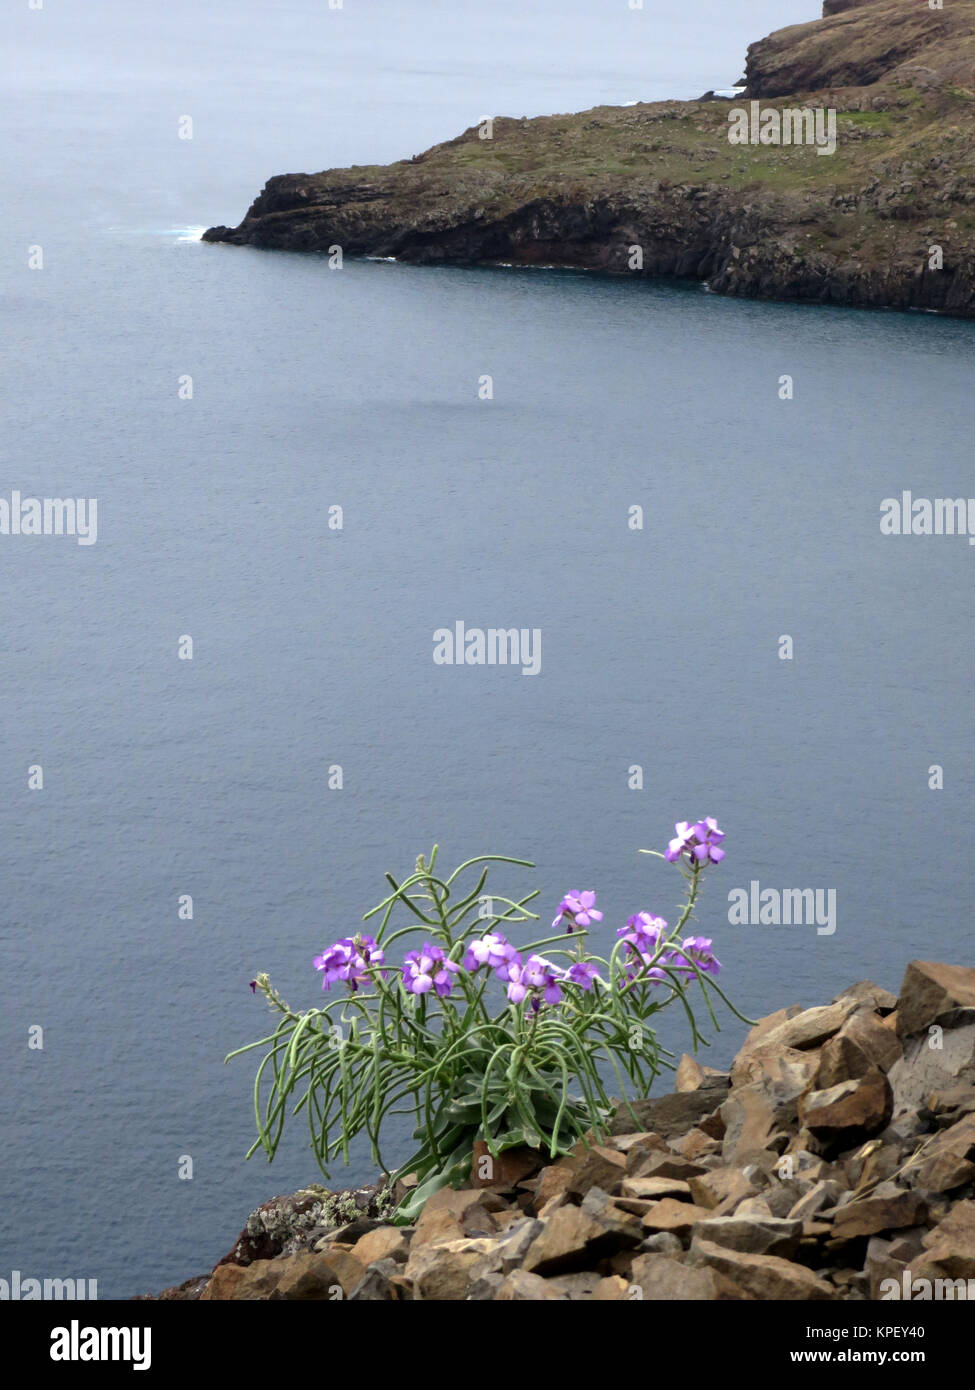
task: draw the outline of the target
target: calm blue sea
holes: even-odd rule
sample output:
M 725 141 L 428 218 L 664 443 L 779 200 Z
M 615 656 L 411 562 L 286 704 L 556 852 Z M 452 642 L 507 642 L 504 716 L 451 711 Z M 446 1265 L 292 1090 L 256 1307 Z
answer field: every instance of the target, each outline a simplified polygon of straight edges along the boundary
M 527 115 L 644 98 L 691 97 L 740 76 L 746 42 L 818 11 L 812 0 L 628 5 L 597 0 L 293 3 L 79 0 L 29 9 L 25 0 L 0 20 L 9 62 L 0 125 L 4 177 L 1 495 L 97 497 L 98 540 L 0 536 L 0 966 L 1 1276 L 97 1278 L 102 1297 L 148 1292 L 209 1269 L 259 1202 L 317 1177 L 299 1128 L 272 1167 L 242 1158 L 251 1141 L 251 1063 L 221 1064 L 225 1052 L 260 1035 L 267 1014 L 247 982 L 265 968 L 297 1007 L 319 1000 L 312 957 L 383 895 L 385 869 L 403 873 L 437 839 L 446 861 L 490 851 L 533 857 L 545 915 L 569 888 L 599 890 L 605 944 L 633 910 L 673 914 L 677 875 L 636 850 L 664 846 L 675 819 L 718 816 L 729 854 L 708 885 L 699 921 L 725 966 L 723 981 L 746 1013 L 821 1001 L 865 975 L 894 988 L 912 956 L 971 962 L 972 647 L 974 550 L 961 538 L 882 537 L 879 505 L 886 496 L 955 497 L 971 492 L 975 329 L 935 318 L 725 301 L 703 290 L 561 272 L 407 268 L 206 246 L 195 239 L 203 225 L 235 222 L 270 174 L 406 157 L 490 114 Z M 455 624 L 541 629 L 541 672 L 433 664 L 433 632 Z M 727 890 L 761 886 L 836 890 L 837 930 L 728 924 Z M 744 1029 L 731 1020 L 705 1061 L 727 1062 Z M 372 1176 L 364 1155 L 336 1184 Z M 176 659 L 180 636 L 193 636 L 194 660 Z M 179 895 L 193 895 L 193 921 L 178 919 Z M 178 1180 L 180 1155 L 193 1157 L 193 1180 Z M 793 376 L 794 400 L 779 400 L 780 376 Z M 932 765 L 944 767 L 944 790 L 928 789 Z M 44 1050 L 27 1048 L 30 1027 L 43 1027 Z

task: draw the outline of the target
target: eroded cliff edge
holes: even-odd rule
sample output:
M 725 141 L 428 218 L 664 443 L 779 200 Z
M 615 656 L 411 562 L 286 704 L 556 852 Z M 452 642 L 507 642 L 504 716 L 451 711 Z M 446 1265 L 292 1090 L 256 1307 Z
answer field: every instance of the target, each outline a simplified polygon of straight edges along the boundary
M 204 240 L 277 249 L 324 251 L 338 244 L 347 256 L 393 257 L 411 263 L 555 265 L 705 281 L 723 294 L 872 307 L 920 308 L 975 317 L 975 0 L 945 0 L 943 10 L 930 10 L 922 0 L 826 0 L 824 18 L 780 31 L 749 47 L 741 104 L 759 101 L 761 111 L 807 106 L 836 110 L 836 152 L 822 155 L 814 145 L 731 144 L 728 101 L 662 102 L 529 119 L 495 119 L 492 139 L 481 139 L 478 126 L 407 161 L 271 178 L 237 228 L 211 227 Z M 633 246 L 642 248 L 641 270 L 631 269 Z

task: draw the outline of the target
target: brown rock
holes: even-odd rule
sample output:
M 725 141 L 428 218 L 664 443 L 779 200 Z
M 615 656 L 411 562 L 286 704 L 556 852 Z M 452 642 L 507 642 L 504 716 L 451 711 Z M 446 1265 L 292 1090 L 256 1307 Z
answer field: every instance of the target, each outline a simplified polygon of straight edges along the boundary
M 833 1235 L 835 1239 L 846 1240 L 877 1234 L 881 1232 L 923 1224 L 927 1217 L 927 1204 L 917 1192 L 895 1189 L 893 1184 L 885 1184 L 871 1196 L 859 1199 L 838 1208 L 833 1218 Z
M 824 1300 L 834 1298 L 834 1292 L 829 1284 L 804 1267 L 772 1255 L 756 1255 L 729 1249 L 701 1240 L 688 1257 L 688 1262 L 698 1267 L 707 1266 L 721 1273 L 750 1298 L 766 1301 Z
M 352 1248 L 340 1243 L 335 1243 L 326 1238 L 316 1244 L 315 1251 L 327 1260 L 334 1272 L 346 1298 L 350 1295 L 365 1273 L 366 1265 L 352 1253 Z
M 852 999 L 863 1005 L 868 1005 L 879 1014 L 888 1014 L 896 1008 L 898 1001 L 895 995 L 870 981 L 866 980 L 857 983 L 843 991 L 832 1000 L 834 1004 L 847 999 Z
M 768 1050 L 783 1048 L 802 1050 L 818 1047 L 837 1032 L 851 1015 L 861 1006 L 858 1000 L 848 997 L 838 999 L 834 1003 L 805 1010 L 765 1033 L 760 1040 L 763 1049 Z
M 635 1178 L 652 1177 L 686 1180 L 709 1171 L 704 1166 L 674 1154 L 637 1149 L 628 1154 L 627 1176 Z
M 516 1269 L 509 1274 L 500 1286 L 495 1296 L 496 1301 L 542 1301 L 567 1300 L 568 1294 L 555 1287 L 546 1279 L 523 1269 Z
M 591 1298 L 595 1301 L 621 1301 L 630 1298 L 630 1285 L 628 1280 L 618 1275 L 601 1278 L 596 1285 Z
M 537 1213 L 553 1198 L 560 1196 L 567 1191 L 572 1181 L 577 1159 L 564 1159 L 559 1162 L 542 1169 L 532 1200 L 532 1209 Z
M 731 1215 L 742 1201 L 757 1194 L 757 1188 L 740 1168 L 723 1168 L 689 1179 L 688 1186 L 691 1199 L 699 1206 L 709 1209 L 717 1216 Z
M 494 1193 L 480 1189 L 459 1189 L 444 1188 L 432 1195 L 425 1204 L 418 1220 L 411 1244 L 413 1250 L 429 1244 L 438 1244 L 479 1235 L 489 1235 L 499 1231 L 498 1223 L 493 1220 L 491 1212 L 507 1210 L 507 1204 Z
M 552 1287 L 556 1288 L 572 1301 L 590 1301 L 594 1298 L 596 1289 L 603 1280 L 603 1275 L 594 1271 L 585 1271 L 555 1276 L 548 1280 Z
M 669 1198 L 664 1198 L 657 1202 L 653 1206 L 642 1218 L 642 1224 L 646 1232 L 670 1232 L 679 1236 L 688 1236 L 696 1222 L 712 1214 L 705 1209 L 697 1207 L 692 1203 Z
M 695 1224 L 692 1231 L 692 1250 L 703 1241 L 741 1252 L 763 1255 L 776 1255 L 788 1260 L 793 1259 L 798 1249 L 803 1222 L 772 1217 L 765 1218 L 732 1216 L 722 1217 L 711 1216 Z
M 694 1091 L 699 1089 L 703 1086 L 716 1083 L 708 1079 L 719 1078 L 727 1080 L 727 1074 L 710 1067 L 702 1066 L 691 1054 L 683 1053 L 675 1077 L 675 1090 L 679 1092 Z
M 466 1299 L 469 1287 L 475 1277 L 490 1271 L 495 1260 L 500 1263 L 499 1242 L 488 1237 L 456 1240 L 434 1245 L 428 1244 L 412 1249 L 405 1270 L 406 1277 L 412 1281 L 414 1299 L 426 1301 L 458 1301 Z
M 975 1279 L 975 1201 L 965 1200 L 956 1204 L 945 1218 L 922 1239 L 927 1254 L 913 1271 L 916 1277 L 930 1278 Z
M 883 1073 L 876 1068 L 859 1079 L 841 1083 L 826 1090 L 812 1091 L 799 1100 L 799 1116 L 802 1124 L 820 1139 L 832 1140 L 840 1138 L 849 1140 L 857 1134 L 870 1135 L 884 1128 L 890 1120 L 893 1106 L 891 1087 Z
M 402 1265 L 392 1257 L 376 1261 L 368 1266 L 362 1278 L 348 1296 L 349 1301 L 394 1301 L 399 1299 L 399 1290 L 393 1287 L 392 1278 L 402 1271 Z
M 684 1092 L 697 1090 L 705 1080 L 705 1073 L 703 1068 L 693 1056 L 685 1053 L 682 1056 L 676 1072 L 675 1081 L 675 1089 L 679 1092 Z
M 898 1033 L 903 1038 L 918 1034 L 934 1023 L 943 1022 L 957 1009 L 975 1009 L 975 969 L 914 959 L 907 967 L 901 988 L 898 1009 Z
M 361 1238 L 353 1247 L 351 1253 L 364 1269 L 374 1262 L 390 1258 L 402 1263 L 407 1260 L 410 1247 L 410 1240 L 401 1227 L 381 1226 Z
M 631 1282 L 640 1289 L 642 1299 L 649 1301 L 699 1301 L 712 1300 L 717 1297 L 716 1281 L 713 1272 L 706 1268 L 695 1269 L 685 1265 L 681 1259 L 665 1254 L 641 1254 L 634 1259 L 631 1270 Z
M 694 1161 L 720 1153 L 722 1149 L 722 1143 L 720 1138 L 712 1137 L 699 1128 L 693 1128 L 688 1134 L 673 1142 L 672 1149 L 681 1156 Z
M 634 1148 L 639 1148 L 661 1152 L 671 1152 L 664 1138 L 651 1130 L 635 1133 L 612 1136 L 607 1139 L 608 1146 L 615 1148 L 622 1153 L 629 1155 Z
M 615 1149 L 596 1144 L 578 1159 L 567 1188 L 569 1192 L 579 1195 L 587 1193 L 594 1186 L 610 1193 L 618 1189 L 627 1171 L 627 1156 Z
M 834 1207 L 839 1199 L 842 1190 L 838 1181 L 826 1179 L 818 1181 L 794 1203 L 789 1212 L 789 1218 L 804 1221 L 810 1219 L 825 1209 Z
M 932 1092 L 929 1096 L 924 1109 L 925 1118 L 933 1121 L 937 1128 L 948 1128 L 964 1118 L 975 1113 L 975 1085 L 959 1085 Z
M 752 1027 L 747 1035 L 739 1053 L 739 1057 L 758 1046 L 768 1035 L 781 1025 L 802 1013 L 802 1007 L 797 1004 L 779 1010 L 757 1021 Z
M 968 1114 L 954 1125 L 938 1134 L 925 1148 L 924 1157 L 916 1171 L 915 1183 L 919 1188 L 940 1193 L 950 1191 L 975 1179 L 975 1114 Z
M 590 1268 L 602 1258 L 616 1252 L 627 1239 L 618 1229 L 580 1207 L 566 1206 L 555 1211 L 528 1249 L 524 1261 L 524 1269 L 545 1276 Z
M 217 1267 L 207 1289 L 201 1296 L 201 1300 L 280 1301 L 338 1300 L 343 1296 L 343 1286 L 329 1257 L 308 1250 L 296 1254 L 265 1260 L 252 1261 L 248 1266 L 222 1265 Z
M 476 1188 L 489 1187 L 512 1189 L 519 1183 L 539 1172 L 545 1162 L 544 1156 L 538 1150 L 524 1146 L 504 1150 L 497 1156 L 492 1155 L 486 1143 L 480 1139 L 474 1141 L 471 1177 L 471 1185 Z
M 895 1116 L 911 1115 L 924 1109 L 932 1093 L 953 1089 L 959 1085 L 975 1085 L 975 1022 L 942 1029 L 939 1024 L 937 1032 L 904 1039 L 904 1055 L 890 1068 L 889 1079 L 893 1091 Z
M 722 1153 L 725 1164 L 734 1166 L 746 1154 L 770 1149 L 775 1145 L 784 1145 L 789 1137 L 783 1123 L 777 1118 L 776 1107 L 759 1083 L 737 1088 L 721 1108 L 726 1127 Z
M 662 1177 L 634 1177 L 624 1179 L 622 1186 L 622 1197 L 637 1198 L 652 1201 L 667 1197 L 691 1199 L 691 1188 L 686 1180 Z
M 217 1265 L 200 1295 L 200 1301 L 223 1301 L 235 1298 L 237 1288 L 249 1266 L 228 1263 Z
M 642 1128 L 657 1133 L 666 1140 L 679 1138 L 718 1108 L 727 1095 L 729 1082 L 723 1075 L 708 1076 L 697 1090 L 667 1094 L 655 1099 L 634 1101 L 632 1108 Z M 634 1130 L 633 1117 L 628 1107 L 621 1105 L 615 1113 L 610 1125 L 611 1134 L 624 1134 Z

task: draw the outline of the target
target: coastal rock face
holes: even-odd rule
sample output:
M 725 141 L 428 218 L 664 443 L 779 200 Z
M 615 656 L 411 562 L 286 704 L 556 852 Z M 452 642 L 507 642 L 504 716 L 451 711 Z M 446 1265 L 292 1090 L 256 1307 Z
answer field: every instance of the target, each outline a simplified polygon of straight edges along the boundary
M 835 88 L 868 87 L 879 83 L 891 88 L 922 82 L 927 87 L 944 88 L 954 82 L 972 82 L 975 14 L 971 5 L 949 1 L 942 10 L 930 10 L 925 1 L 907 0 L 827 0 L 822 20 L 787 28 L 749 46 L 746 67 L 747 92 L 751 97 L 772 98 Z
M 865 981 L 818 1009 L 783 1009 L 756 1024 L 728 1073 L 701 1068 L 691 1057 L 682 1058 L 674 1094 L 619 1108 L 604 1141 L 589 1137 L 557 1164 L 521 1149 L 492 1184 L 440 1190 L 426 1202 L 415 1227 L 396 1226 L 382 1218 L 384 1199 L 365 1189 L 323 1200 L 320 1188 L 273 1200 L 253 1215 L 233 1250 L 210 1274 L 159 1294 L 165 1300 L 374 1301 L 859 1300 L 910 1296 L 916 1279 L 934 1288 L 937 1280 L 975 1280 L 975 1090 L 969 1022 L 975 970 L 914 960 L 907 970 L 899 999 Z M 896 1106 L 896 1096 L 934 1074 L 939 1082 L 911 1109 Z M 934 1072 L 923 1054 L 940 1059 Z
M 968 317 L 975 310 L 975 0 L 951 0 L 941 12 L 913 0 L 828 0 L 825 18 L 779 31 L 749 48 L 743 104 L 760 101 L 760 111 L 821 107 L 836 111 L 836 151 L 828 155 L 812 144 L 730 143 L 727 101 L 664 102 L 529 119 L 498 118 L 487 139 L 481 126 L 398 164 L 272 177 L 237 227 L 210 227 L 204 240 L 257 247 L 394 258 L 415 264 L 548 265 L 705 281 L 716 293 L 873 307 L 924 308 Z

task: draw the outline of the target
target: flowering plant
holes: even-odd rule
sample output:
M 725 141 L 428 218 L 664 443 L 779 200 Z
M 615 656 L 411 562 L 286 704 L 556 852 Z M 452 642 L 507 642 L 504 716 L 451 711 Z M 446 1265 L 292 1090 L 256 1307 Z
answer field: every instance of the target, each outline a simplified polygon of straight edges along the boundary
M 410 1220 L 433 1190 L 469 1176 L 474 1142 L 480 1138 L 495 1157 L 509 1147 L 528 1145 L 558 1157 L 590 1131 L 600 1138 L 615 1107 L 604 1086 L 613 1073 L 621 1094 L 645 1095 L 662 1068 L 674 1065 L 647 1021 L 664 1006 L 679 1000 L 689 1021 L 695 1050 L 702 1039 L 691 1006 L 691 991 L 696 985 L 716 1028 L 711 991 L 736 1012 L 714 980 L 721 967 L 707 937 L 682 935 L 694 912 L 702 875 L 724 857 L 723 833 L 711 819 L 679 824 L 665 854 L 642 850 L 679 865 L 687 889 L 675 927 L 647 912 L 638 912 L 619 928 L 608 958 L 589 952 L 585 939 L 603 917 L 592 891 L 565 894 L 548 933 L 525 944 L 509 941 L 509 932 L 539 918 L 528 907 L 538 889 L 517 901 L 484 893 L 489 863 L 534 867 L 528 861 L 492 855 L 466 861 L 445 878 L 436 873 L 437 847 L 401 884 L 387 874 L 392 892 L 362 920 L 380 919 L 374 935 L 358 932 L 327 947 L 313 962 L 331 999 L 322 1008 L 292 1011 L 262 973 L 252 983 L 280 1018 L 272 1034 L 229 1055 L 265 1048 L 253 1088 L 258 1137 L 247 1157 L 262 1147 L 273 1160 L 288 1111 L 305 1113 L 315 1154 L 323 1173 L 337 1152 L 348 1162 L 350 1140 L 365 1132 L 375 1162 L 391 1178 L 415 1171 L 419 1185 L 398 1214 Z M 390 1176 L 379 1145 L 387 1116 L 412 1115 L 419 1149 Z M 392 949 L 407 937 L 418 943 L 394 965 Z

